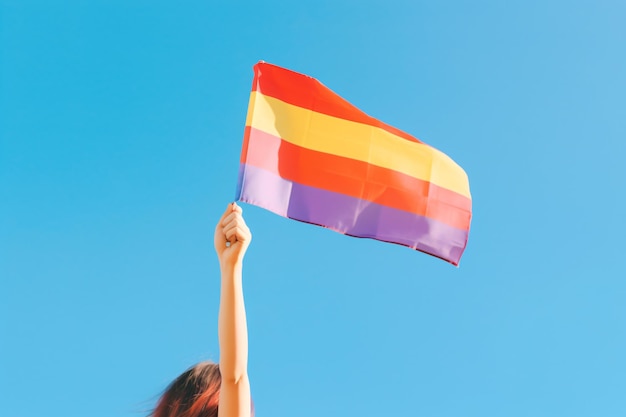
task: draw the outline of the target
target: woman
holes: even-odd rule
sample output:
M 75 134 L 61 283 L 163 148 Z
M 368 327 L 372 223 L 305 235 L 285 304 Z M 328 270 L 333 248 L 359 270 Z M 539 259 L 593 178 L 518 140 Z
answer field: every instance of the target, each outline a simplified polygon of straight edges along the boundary
M 185 372 L 172 382 L 160 399 L 152 415 L 154 417 L 251 417 L 253 414 L 247 370 L 248 344 L 246 319 L 242 287 L 242 267 L 244 255 L 251 241 L 251 234 L 242 216 L 242 209 L 233 202 L 222 216 L 215 229 L 214 244 L 219 261 L 221 273 L 221 289 L 218 328 L 220 355 L 219 365 L 208 362 L 199 363 Z

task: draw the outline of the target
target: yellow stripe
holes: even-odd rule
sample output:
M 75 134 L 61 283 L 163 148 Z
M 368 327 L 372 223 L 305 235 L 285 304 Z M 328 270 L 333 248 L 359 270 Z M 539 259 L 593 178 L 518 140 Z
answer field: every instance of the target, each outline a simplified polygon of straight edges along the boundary
M 427 145 L 409 141 L 379 128 L 330 116 L 289 104 L 254 91 L 251 94 L 246 125 L 279 137 L 291 143 L 308 149 L 358 160 L 371 164 L 401 172 L 413 177 L 430 182 L 470 198 L 469 184 L 466 173 L 453 160 L 443 153 Z

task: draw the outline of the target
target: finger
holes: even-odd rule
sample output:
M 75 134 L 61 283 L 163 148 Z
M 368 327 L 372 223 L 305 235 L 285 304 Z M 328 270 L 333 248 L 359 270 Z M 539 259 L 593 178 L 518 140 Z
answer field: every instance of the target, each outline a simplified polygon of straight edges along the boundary
M 236 202 L 231 203 L 232 211 L 237 212 L 241 214 L 242 214 L 243 210 L 241 206 L 237 205 Z
M 235 227 L 228 229 L 225 233 L 226 242 L 228 247 L 231 244 L 233 244 L 238 241 L 236 227 Z
M 233 211 L 222 220 L 221 223 L 222 226 L 225 227 L 232 222 L 235 221 L 242 224 L 246 224 L 241 213 L 236 211 Z
M 250 235 L 250 231 L 246 225 L 241 223 L 234 222 L 230 224 L 229 225 L 229 226 L 224 228 L 223 230 L 224 236 L 228 237 L 233 235 L 233 233 L 241 234 L 241 237 L 245 238 L 246 236 Z
M 218 223 L 219 224 L 221 224 L 226 217 L 230 215 L 233 211 L 232 204 L 229 204 L 226 209 L 224 213 L 222 215 Z
M 238 213 L 234 212 L 230 212 L 228 215 L 223 218 L 220 224 L 224 227 L 225 227 L 233 221 L 239 216 L 240 218 L 240 216 Z
M 231 215 L 227 216 L 224 220 L 222 224 L 223 229 L 231 228 L 236 225 L 241 225 L 247 228 L 247 226 L 244 220 L 241 216 L 236 213 L 232 213 Z
M 238 241 L 242 242 L 246 242 L 250 240 L 250 233 L 247 227 L 240 225 L 235 225 L 225 231 L 225 235 L 228 241 L 232 243 Z

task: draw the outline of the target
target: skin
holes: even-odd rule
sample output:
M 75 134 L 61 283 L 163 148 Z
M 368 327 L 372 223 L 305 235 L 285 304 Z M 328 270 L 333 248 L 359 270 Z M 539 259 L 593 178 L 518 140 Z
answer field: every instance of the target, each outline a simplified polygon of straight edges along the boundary
M 221 276 L 221 289 L 218 327 L 220 354 L 219 366 L 222 378 L 219 401 L 218 417 L 251 417 L 251 403 L 250 386 L 247 372 L 248 344 L 247 326 L 242 285 L 242 278 L 243 258 L 252 238 L 250 231 L 242 216 L 242 208 L 231 202 L 216 226 L 214 237 L 214 244 L 220 266 Z

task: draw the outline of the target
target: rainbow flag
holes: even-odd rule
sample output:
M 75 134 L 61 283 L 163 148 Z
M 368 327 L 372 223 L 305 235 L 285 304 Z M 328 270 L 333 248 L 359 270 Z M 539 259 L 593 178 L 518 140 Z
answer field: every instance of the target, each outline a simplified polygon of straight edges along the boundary
M 440 258 L 457 265 L 466 246 L 471 221 L 471 197 L 466 173 L 449 157 L 412 136 L 367 115 L 313 78 L 261 61 L 254 66 L 254 78 L 247 116 L 237 189 L 237 200 L 258 206 L 285 217 L 322 226 L 350 236 L 369 238 L 404 245 Z

